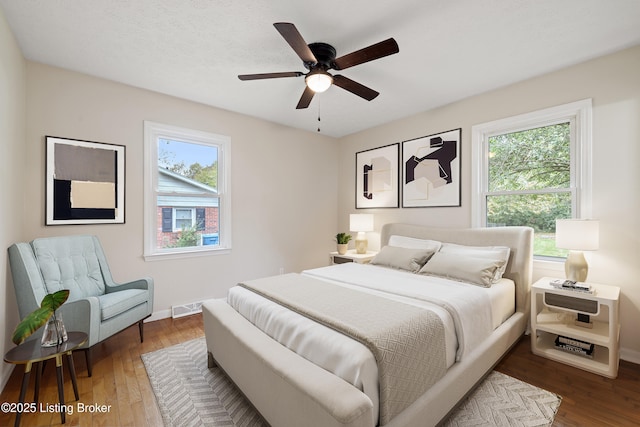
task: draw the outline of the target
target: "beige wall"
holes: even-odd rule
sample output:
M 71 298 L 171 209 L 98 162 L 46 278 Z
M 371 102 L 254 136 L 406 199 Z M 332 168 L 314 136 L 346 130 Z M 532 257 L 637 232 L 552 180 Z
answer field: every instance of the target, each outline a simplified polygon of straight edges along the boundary
M 18 241 L 28 241 L 37 237 L 77 234 L 95 234 L 101 239 L 115 279 L 121 281 L 148 275 L 155 279 L 154 319 L 169 315 L 171 306 L 225 295 L 228 288 L 241 280 L 294 271 L 326 265 L 329 251 L 333 250 L 337 213 L 337 140 L 320 134 L 301 131 L 203 105 L 24 60 L 0 10 L 0 182 L 2 220 L 0 224 L 0 242 L 5 249 L 0 268 L 2 299 L 0 338 L 3 355 L 12 345 L 10 335 L 19 321 L 5 248 Z M 143 260 L 143 120 L 152 121 L 231 136 L 232 168 L 231 184 L 233 249 L 231 254 L 148 262 Z M 44 226 L 45 135 L 49 135 L 126 145 L 126 221 L 125 225 Z M 4 363 L 0 372 L 0 388 L 4 386 L 12 367 Z
M 116 280 L 123 281 L 149 274 L 155 281 L 154 319 L 170 315 L 170 306 L 225 295 L 227 288 L 241 280 L 279 273 L 281 267 L 287 272 L 326 265 L 336 227 L 337 140 L 325 136 L 292 129 L 218 109 L 35 63 L 26 63 L 14 48 L 17 58 L 6 55 L 9 37 L 2 33 L 0 62 L 13 65 L 12 75 L 1 75 L 2 104 L 0 133 L 3 217 L 0 238 L 5 248 L 17 241 L 27 241 L 37 237 L 77 234 L 94 234 L 100 237 Z M 231 254 L 148 262 L 143 259 L 143 120 L 148 120 L 231 136 L 232 156 L 232 223 L 233 249 Z M 126 145 L 126 221 L 125 225 L 44 226 L 44 207 L 45 135 L 49 135 Z M 3 339 L 3 354 L 11 347 L 10 334 L 19 320 L 6 255 L 1 266 L 4 311 L 0 335 Z M 10 367 L 3 364 L 2 387 L 8 378 Z
M 27 155 L 30 161 L 23 177 L 23 185 L 27 192 L 23 239 L 30 240 L 36 237 L 87 233 L 99 235 L 116 279 L 122 281 L 144 275 L 153 276 L 156 285 L 154 311 L 158 315 L 173 305 L 224 296 L 229 287 L 241 280 L 278 273 L 281 266 L 288 272 L 326 264 L 336 223 L 337 203 L 335 193 L 337 186 L 337 141 L 333 138 L 292 129 L 211 107 L 36 63 L 27 64 Z M 230 255 L 223 255 L 145 262 L 143 258 L 143 120 L 152 121 L 230 136 L 232 160 L 232 223 L 233 249 Z M 44 139 L 47 135 L 126 145 L 126 225 L 44 226 Z
M 25 73 L 26 63 L 6 22 L 3 14 L 0 9 L 0 198 L 1 202 L 0 225 L 0 246 L 4 252 L 0 262 L 0 350 L 3 354 L 13 347 L 11 336 L 18 315 L 13 288 L 11 284 L 6 249 L 21 236 L 21 221 L 24 205 L 23 188 L 15 184 L 22 179 L 25 162 L 25 152 L 24 145 L 26 126 L 26 77 Z M 0 387 L 3 387 L 11 371 L 12 366 L 4 363 L 0 369 Z
M 593 218 L 600 219 L 601 229 L 600 249 L 588 255 L 590 264 L 589 281 L 620 286 L 622 290 L 621 305 L 622 326 L 621 341 L 623 358 L 640 363 L 640 281 L 640 171 L 640 46 L 621 52 L 464 100 L 379 127 L 346 137 L 341 140 L 339 211 L 338 223 L 340 229 L 348 229 L 348 214 L 356 212 L 354 204 L 355 173 L 353 169 L 355 152 L 456 128 L 462 128 L 462 207 L 453 208 L 403 209 L 374 209 L 376 229 L 386 222 L 396 221 L 452 227 L 471 227 L 471 129 L 473 125 L 587 98 L 593 98 Z M 535 263 L 534 278 L 551 274 L 563 274 L 563 270 L 557 265 Z

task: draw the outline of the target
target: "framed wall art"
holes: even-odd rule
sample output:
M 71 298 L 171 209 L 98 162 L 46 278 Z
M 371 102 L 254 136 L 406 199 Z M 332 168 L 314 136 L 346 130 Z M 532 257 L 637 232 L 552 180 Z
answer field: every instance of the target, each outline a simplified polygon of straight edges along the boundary
M 125 222 L 125 146 L 47 136 L 46 137 L 46 225 L 97 224 L 121 224 Z
M 461 206 L 460 154 L 461 128 L 402 142 L 402 160 L 403 180 L 402 207 L 438 207 Z
M 389 145 L 356 153 L 356 209 L 371 208 L 395 208 L 399 207 L 399 143 Z

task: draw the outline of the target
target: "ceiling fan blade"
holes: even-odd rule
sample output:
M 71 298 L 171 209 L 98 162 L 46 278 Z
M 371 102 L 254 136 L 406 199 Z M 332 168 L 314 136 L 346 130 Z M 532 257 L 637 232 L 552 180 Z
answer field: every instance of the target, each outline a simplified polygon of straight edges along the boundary
M 301 35 L 293 23 L 274 23 L 273 25 L 301 59 L 306 63 L 313 64 L 318 63 L 316 58 Z
M 347 68 L 400 52 L 397 42 L 392 38 L 391 38 L 335 59 L 332 68 L 336 70 L 343 70 Z
M 375 98 L 380 94 L 376 91 L 367 87 L 348 78 L 341 75 L 333 75 L 333 84 L 342 88 L 343 89 L 348 91 L 369 101 L 373 100 Z
M 301 72 L 279 72 L 277 73 L 272 73 L 252 74 L 238 75 L 239 79 L 244 81 L 248 80 L 269 79 L 273 78 L 294 77 L 299 77 L 305 74 Z
M 315 93 L 315 92 L 308 87 L 305 86 L 305 89 L 296 107 L 296 109 L 304 109 L 308 107 Z

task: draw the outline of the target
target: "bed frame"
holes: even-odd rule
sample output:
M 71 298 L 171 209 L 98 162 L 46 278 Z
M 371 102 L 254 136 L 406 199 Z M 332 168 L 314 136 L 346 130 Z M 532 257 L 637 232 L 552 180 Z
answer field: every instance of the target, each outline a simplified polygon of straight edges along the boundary
M 340 378 L 304 359 L 272 339 L 254 326 L 234 310 L 222 298 L 203 302 L 204 325 L 210 368 L 216 364 L 223 369 L 268 422 L 275 427 L 315 426 L 320 427 L 344 426 L 353 427 L 374 427 L 372 403 L 362 392 Z M 381 233 L 381 247 L 387 243 L 391 234 L 475 246 L 510 246 L 511 252 L 504 276 L 513 280 L 516 285 L 516 312 L 492 333 L 482 345 L 467 355 L 463 360 L 450 367 L 444 377 L 406 409 L 388 423 L 388 427 L 413 426 L 420 427 L 437 425 L 495 365 L 526 331 L 530 307 L 529 295 L 532 273 L 533 229 L 526 227 L 504 227 L 473 229 L 458 229 L 436 228 L 404 224 L 385 224 Z

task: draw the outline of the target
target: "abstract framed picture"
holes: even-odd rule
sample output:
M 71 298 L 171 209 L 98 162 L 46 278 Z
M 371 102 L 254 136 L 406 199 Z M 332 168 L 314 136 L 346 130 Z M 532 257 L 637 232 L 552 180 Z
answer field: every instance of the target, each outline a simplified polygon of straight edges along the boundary
M 440 207 L 461 206 L 460 154 L 461 134 L 461 128 L 402 142 L 402 161 L 403 179 L 402 206 L 407 208 L 412 207 Z
M 123 224 L 125 220 L 125 146 L 46 136 L 46 225 L 103 224 Z
M 399 157 L 399 143 L 389 145 L 356 153 L 356 209 L 373 208 L 395 208 L 399 207 L 399 169 L 398 165 Z

